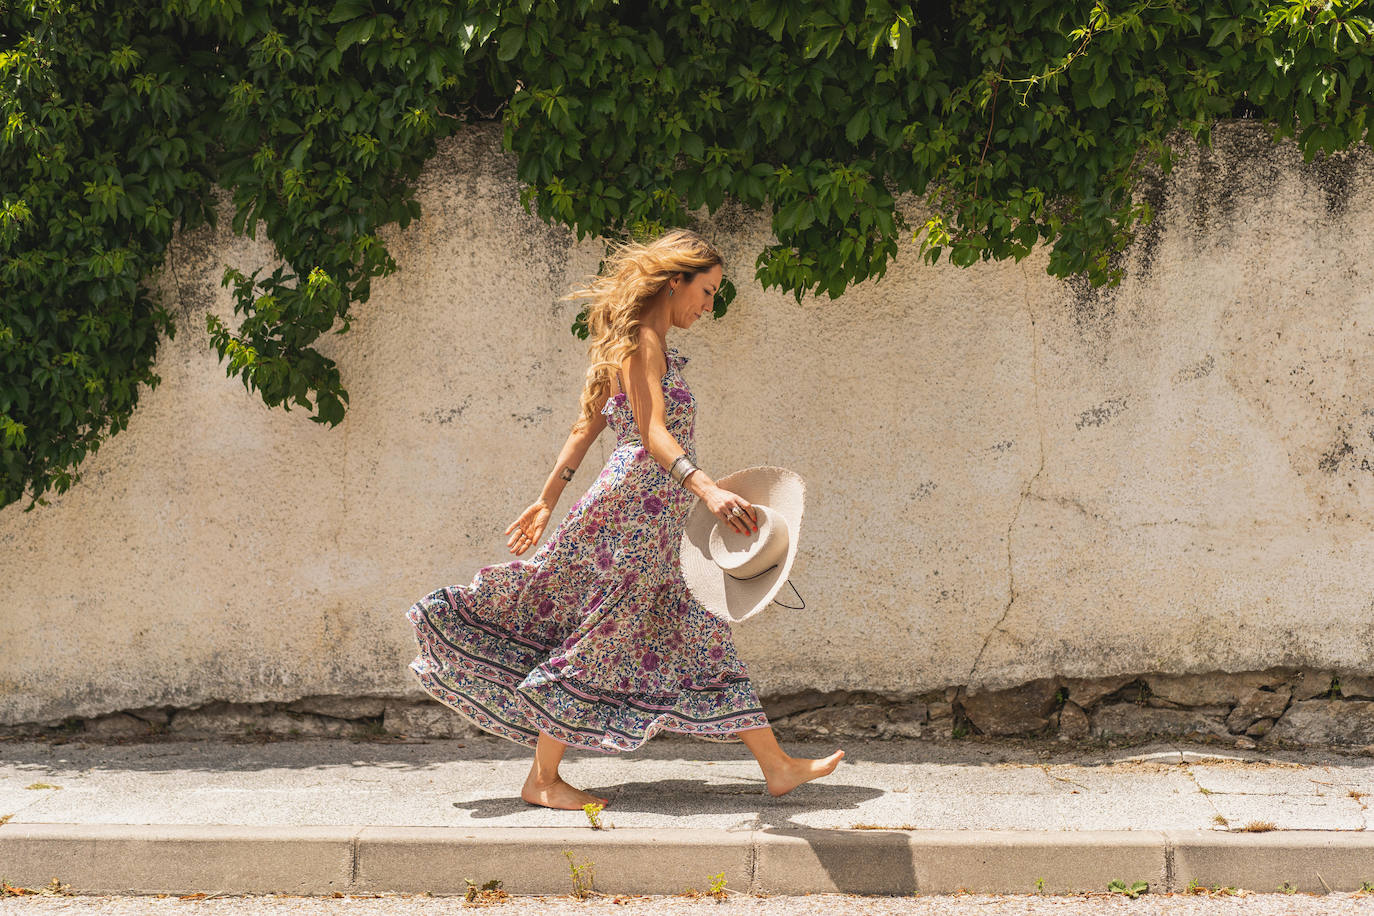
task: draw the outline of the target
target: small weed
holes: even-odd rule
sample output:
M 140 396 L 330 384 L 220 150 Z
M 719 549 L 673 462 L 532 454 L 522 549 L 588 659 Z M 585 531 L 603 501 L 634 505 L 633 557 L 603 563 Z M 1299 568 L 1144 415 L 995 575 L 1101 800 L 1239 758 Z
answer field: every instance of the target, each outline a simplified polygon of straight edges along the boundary
M 489 905 L 504 901 L 510 897 L 502 888 L 502 881 L 498 879 L 493 879 L 479 886 L 470 878 L 465 878 L 467 889 L 465 895 L 465 901 L 470 904 L 477 905 Z
M 710 877 L 710 883 L 707 893 L 719 900 L 724 899 L 726 895 L 726 881 L 724 871 Z
M 594 878 L 594 865 L 591 861 L 580 865 L 574 864 L 572 852 L 564 849 L 564 854 L 568 859 L 571 871 L 571 877 L 573 885 L 573 896 L 580 900 L 586 899 L 592 891 Z
M 967 726 L 961 723 L 952 727 L 951 737 L 956 739 L 966 737 L 969 733 Z
M 1359 891 L 1361 893 L 1374 893 L 1374 883 L 1366 881 L 1361 884 Z
M 1201 794 L 1208 795 L 1215 794 L 1210 790 L 1202 786 L 1198 786 L 1198 790 Z
M 1045 881 L 1043 877 L 1035 879 L 1034 885 L 1035 893 L 1040 894 L 1044 892 L 1044 887 Z
M 1221 826 L 1229 826 L 1229 821 L 1222 815 L 1219 813 L 1213 816 L 1213 822 Z
M 605 806 L 594 802 L 590 802 L 583 805 L 582 809 L 586 815 L 593 829 L 603 829 L 603 824 L 601 820 L 600 815 Z M 613 828 L 614 824 L 608 821 L 604 826 L 606 828 Z
M 1263 832 L 1272 831 L 1277 829 L 1276 825 L 1272 822 L 1266 821 L 1250 821 L 1239 829 L 1243 832 Z
M 1107 886 L 1108 892 L 1121 893 L 1133 899 L 1148 891 L 1148 884 L 1143 881 L 1138 881 L 1129 886 L 1119 879 L 1113 879 Z
M 1286 881 L 1278 887 L 1277 890 L 1282 893 L 1290 895 L 1296 893 L 1297 887 Z
M 49 789 L 59 789 L 63 787 L 55 785 L 40 782 L 36 782 L 27 786 L 26 789 L 34 790 Z
M 49 883 L 40 889 L 28 888 L 12 885 L 0 878 L 0 898 L 6 897 L 31 895 L 46 896 L 71 895 L 70 885 L 60 883 L 57 877 L 53 877 Z

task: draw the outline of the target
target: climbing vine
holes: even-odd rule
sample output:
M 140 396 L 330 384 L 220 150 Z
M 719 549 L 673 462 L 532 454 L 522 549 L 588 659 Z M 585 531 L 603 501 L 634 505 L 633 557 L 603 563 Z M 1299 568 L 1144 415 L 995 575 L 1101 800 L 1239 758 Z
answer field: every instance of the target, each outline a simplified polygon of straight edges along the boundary
M 1307 159 L 1366 142 L 1374 27 L 1359 0 L 1056 2 L 1041 0 L 918 2 L 658 0 L 629 5 L 600 0 L 336 0 L 5 0 L 0 18 L 0 505 L 70 487 L 86 454 L 127 424 L 143 386 L 156 386 L 155 349 L 176 323 L 144 283 L 161 264 L 174 231 L 216 221 L 215 187 L 232 195 L 234 232 L 271 239 L 281 262 L 268 274 L 224 266 L 237 324 L 207 316 L 206 330 L 227 371 L 270 406 L 303 407 L 317 423 L 340 423 L 349 399 L 338 367 L 314 347 L 321 335 L 349 329 L 351 304 L 368 301 L 372 280 L 397 268 L 377 230 L 421 217 L 414 183 L 440 140 L 470 122 L 498 120 L 516 162 L 525 206 L 583 237 L 650 233 L 734 201 L 770 213 L 775 241 L 758 253 L 754 276 L 763 287 L 836 298 L 851 284 L 883 275 L 903 239 L 917 239 L 927 262 L 1021 258 L 1044 242 L 1052 275 L 1114 285 L 1122 276 L 1114 261 L 1151 210 L 1131 192 L 1150 160 L 1169 171 L 1168 137 L 1181 130 L 1205 143 L 1217 119 L 1248 116 L 1271 126 L 1274 138 L 1294 137 Z M 930 219 L 909 226 L 898 199 L 920 197 Z M 724 284 L 715 310 L 722 315 L 734 291 Z

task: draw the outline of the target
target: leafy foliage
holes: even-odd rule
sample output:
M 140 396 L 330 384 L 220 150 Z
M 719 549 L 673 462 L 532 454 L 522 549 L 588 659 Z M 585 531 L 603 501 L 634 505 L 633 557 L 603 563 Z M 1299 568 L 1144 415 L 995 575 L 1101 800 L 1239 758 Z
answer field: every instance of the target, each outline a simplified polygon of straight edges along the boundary
M 1150 211 L 1130 194 L 1149 156 L 1169 171 L 1168 136 L 1180 129 L 1207 143 L 1215 120 L 1242 115 L 1264 120 L 1277 138 L 1294 136 L 1307 159 L 1366 141 L 1374 25 L 1356 0 L 1055 2 L 1049 0 L 926 2 L 658 0 L 632 5 L 599 0 L 336 0 L 9 0 L 0 18 L 0 505 L 69 488 L 86 453 L 127 424 L 142 385 L 157 385 L 152 366 L 158 342 L 175 324 L 142 284 L 161 262 L 174 230 L 215 221 L 215 185 L 232 194 L 234 232 L 268 234 L 283 264 L 264 277 L 227 267 L 239 327 L 207 316 L 207 331 L 227 369 L 269 405 L 304 406 L 315 422 L 338 424 L 348 399 L 338 368 L 313 346 L 323 334 L 348 330 L 352 303 L 368 301 L 372 279 L 396 270 L 377 229 L 419 217 L 414 181 L 439 140 L 470 121 L 500 118 L 530 208 L 586 237 L 652 233 L 733 200 L 770 213 L 776 242 L 758 254 L 755 277 L 766 288 L 837 297 L 851 284 L 883 275 L 902 238 L 917 236 L 927 262 L 1023 258 L 1038 241 L 1050 244 L 1049 273 L 1111 284 L 1122 276 L 1112 262 Z M 922 197 L 930 220 L 911 227 L 897 204 L 905 195 Z M 724 283 L 715 312 L 723 314 L 734 288 Z

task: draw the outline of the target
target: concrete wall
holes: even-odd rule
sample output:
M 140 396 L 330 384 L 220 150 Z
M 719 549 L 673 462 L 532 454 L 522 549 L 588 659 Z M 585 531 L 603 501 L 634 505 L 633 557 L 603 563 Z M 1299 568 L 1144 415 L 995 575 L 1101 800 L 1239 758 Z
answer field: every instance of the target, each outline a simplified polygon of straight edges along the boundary
M 757 289 L 752 258 L 768 240 L 766 219 L 721 213 L 712 224 L 740 293 L 727 318 L 669 336 L 692 360 L 685 372 L 700 400 L 699 458 L 714 477 L 750 463 L 785 463 L 809 482 L 796 582 L 808 610 L 770 609 L 734 631 L 761 694 L 850 687 L 902 693 L 955 685 L 1002 687 L 1041 677 L 1255 670 L 1282 664 L 1374 673 L 1374 293 L 1374 159 L 1368 152 L 1306 164 L 1291 143 L 1273 146 L 1262 127 L 1240 122 L 1217 129 L 1211 151 L 1182 140 L 1176 171 L 1146 188 L 1159 214 L 1128 254 L 1129 279 L 1107 292 L 1046 276 L 1044 250 L 1020 262 L 923 266 L 909 244 L 883 280 L 860 285 L 832 304 Z M 29 514 L 16 504 L 0 512 L 0 724 L 160 704 L 284 700 L 315 694 L 420 695 L 406 666 L 416 651 L 404 610 L 438 585 L 467 583 L 479 565 L 510 560 L 501 531 L 538 492 L 574 417 L 586 350 L 567 330 L 577 308 L 557 298 L 596 266 L 601 249 L 527 215 L 494 128 L 448 142 L 422 178 L 423 219 L 387 237 L 401 270 L 378 283 L 347 334 L 330 336 L 320 348 L 340 364 L 353 406 L 334 430 L 263 404 L 219 366 L 204 329 L 205 312 L 233 315 L 221 270 L 272 264 L 270 246 L 209 231 L 179 237 L 158 282 L 181 327 L 159 350 L 160 387 L 146 392 L 132 423 L 85 464 L 82 483 Z M 604 433 L 556 508 L 560 517 L 591 481 L 612 443 Z

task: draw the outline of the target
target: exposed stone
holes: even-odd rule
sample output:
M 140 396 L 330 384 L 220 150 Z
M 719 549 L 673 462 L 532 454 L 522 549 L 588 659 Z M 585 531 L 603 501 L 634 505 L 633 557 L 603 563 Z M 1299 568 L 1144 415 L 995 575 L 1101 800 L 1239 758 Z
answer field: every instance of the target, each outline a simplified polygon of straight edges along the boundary
M 1374 699 L 1374 678 L 1352 673 L 1340 672 L 1339 677 L 1339 687 L 1340 695 L 1344 698 Z
M 1250 725 L 1245 731 L 1245 735 L 1254 738 L 1261 737 L 1268 733 L 1272 728 L 1276 720 L 1272 718 L 1263 718 Z
M 1138 679 L 1134 674 L 1099 678 L 1060 678 L 1061 683 L 1067 690 L 1067 697 L 1084 710 L 1088 710 L 1103 698 L 1117 691 Z
M 215 702 L 198 707 L 175 711 L 167 727 L 168 732 L 177 734 L 198 735 L 242 735 L 250 732 L 251 728 L 261 722 L 264 716 L 272 711 L 272 703 L 239 703 Z
M 927 720 L 928 709 L 927 704 L 919 702 L 894 703 L 886 708 L 886 714 L 889 721 L 894 722 L 907 722 L 922 723 Z
M 425 701 L 418 703 L 388 702 L 385 707 L 383 722 L 384 731 L 390 734 L 436 738 L 464 737 L 482 734 L 481 730 L 456 712 L 435 701 Z
M 383 697 L 352 697 L 333 695 L 307 697 L 290 703 L 285 707 L 288 711 L 314 714 L 341 719 L 358 719 L 382 716 L 387 702 Z
M 890 731 L 891 726 L 884 707 L 877 704 L 848 704 L 848 705 L 804 711 L 781 719 L 778 725 L 797 738 L 836 736 L 841 737 L 873 737 L 881 735 L 885 727 Z
M 144 736 L 151 733 L 152 727 L 148 721 L 123 713 L 117 713 L 85 720 L 83 729 L 87 735 L 98 737 L 125 737 Z
M 889 722 L 881 726 L 879 736 L 883 738 L 920 738 L 927 731 L 927 726 L 917 722 L 908 721 Z
M 970 692 L 960 698 L 960 703 L 966 716 L 983 734 L 1001 736 L 1025 734 L 1042 730 L 1048 723 L 1048 717 L 1054 708 L 1059 687 L 1057 679 L 1046 677 L 1013 688 L 1002 690 Z
M 1233 706 L 1255 689 L 1264 686 L 1272 687 L 1287 681 L 1292 676 L 1279 668 L 1266 671 L 1237 673 L 1215 672 L 1204 674 L 1168 675 L 1152 674 L 1144 676 L 1151 694 L 1161 699 L 1187 707 L 1224 705 Z
M 1096 736 L 1137 737 L 1159 735 L 1176 736 L 1226 734 L 1224 724 L 1217 719 L 1194 710 L 1153 708 L 1132 703 L 1115 703 L 1101 707 L 1091 716 L 1091 735 Z
M 360 737 L 371 733 L 375 727 L 366 721 L 343 719 L 305 713 L 293 713 L 279 709 L 253 725 L 252 730 L 264 734 L 300 737 Z
M 1293 703 L 1266 736 L 1271 740 L 1308 744 L 1363 744 L 1374 742 L 1374 702 L 1361 700 L 1312 699 Z
M 1292 680 L 1292 701 L 1299 701 L 1323 696 L 1328 693 L 1334 673 L 1330 670 L 1314 669 L 1304 669 L 1296 674 Z
M 1231 712 L 1226 719 L 1227 728 L 1232 732 L 1252 734 L 1248 729 L 1259 720 L 1266 719 L 1277 720 L 1288 706 L 1291 694 L 1291 688 L 1285 685 L 1273 691 L 1258 689 L 1251 691 Z
M 813 690 L 807 690 L 797 693 L 780 695 L 761 699 L 764 710 L 770 720 L 783 718 L 799 712 L 845 703 L 851 692 L 843 690 L 825 692 Z
M 953 712 L 952 704 L 949 702 L 936 701 L 929 704 L 927 709 L 929 721 L 933 721 L 939 719 L 951 719 Z
M 163 726 L 167 725 L 170 721 L 172 713 L 166 706 L 150 706 L 125 711 L 129 714 L 148 722 Z
M 953 735 L 953 721 L 952 717 L 937 720 L 933 720 L 925 726 L 923 733 L 924 737 L 951 739 Z
M 1242 736 L 1235 739 L 1234 746 L 1240 749 L 1256 749 L 1258 746 L 1257 742 L 1247 737 Z
M 1091 724 L 1088 716 L 1085 711 L 1072 701 L 1066 701 L 1059 712 L 1058 725 L 1059 734 L 1067 738 L 1084 738 L 1089 737 L 1091 730 Z

